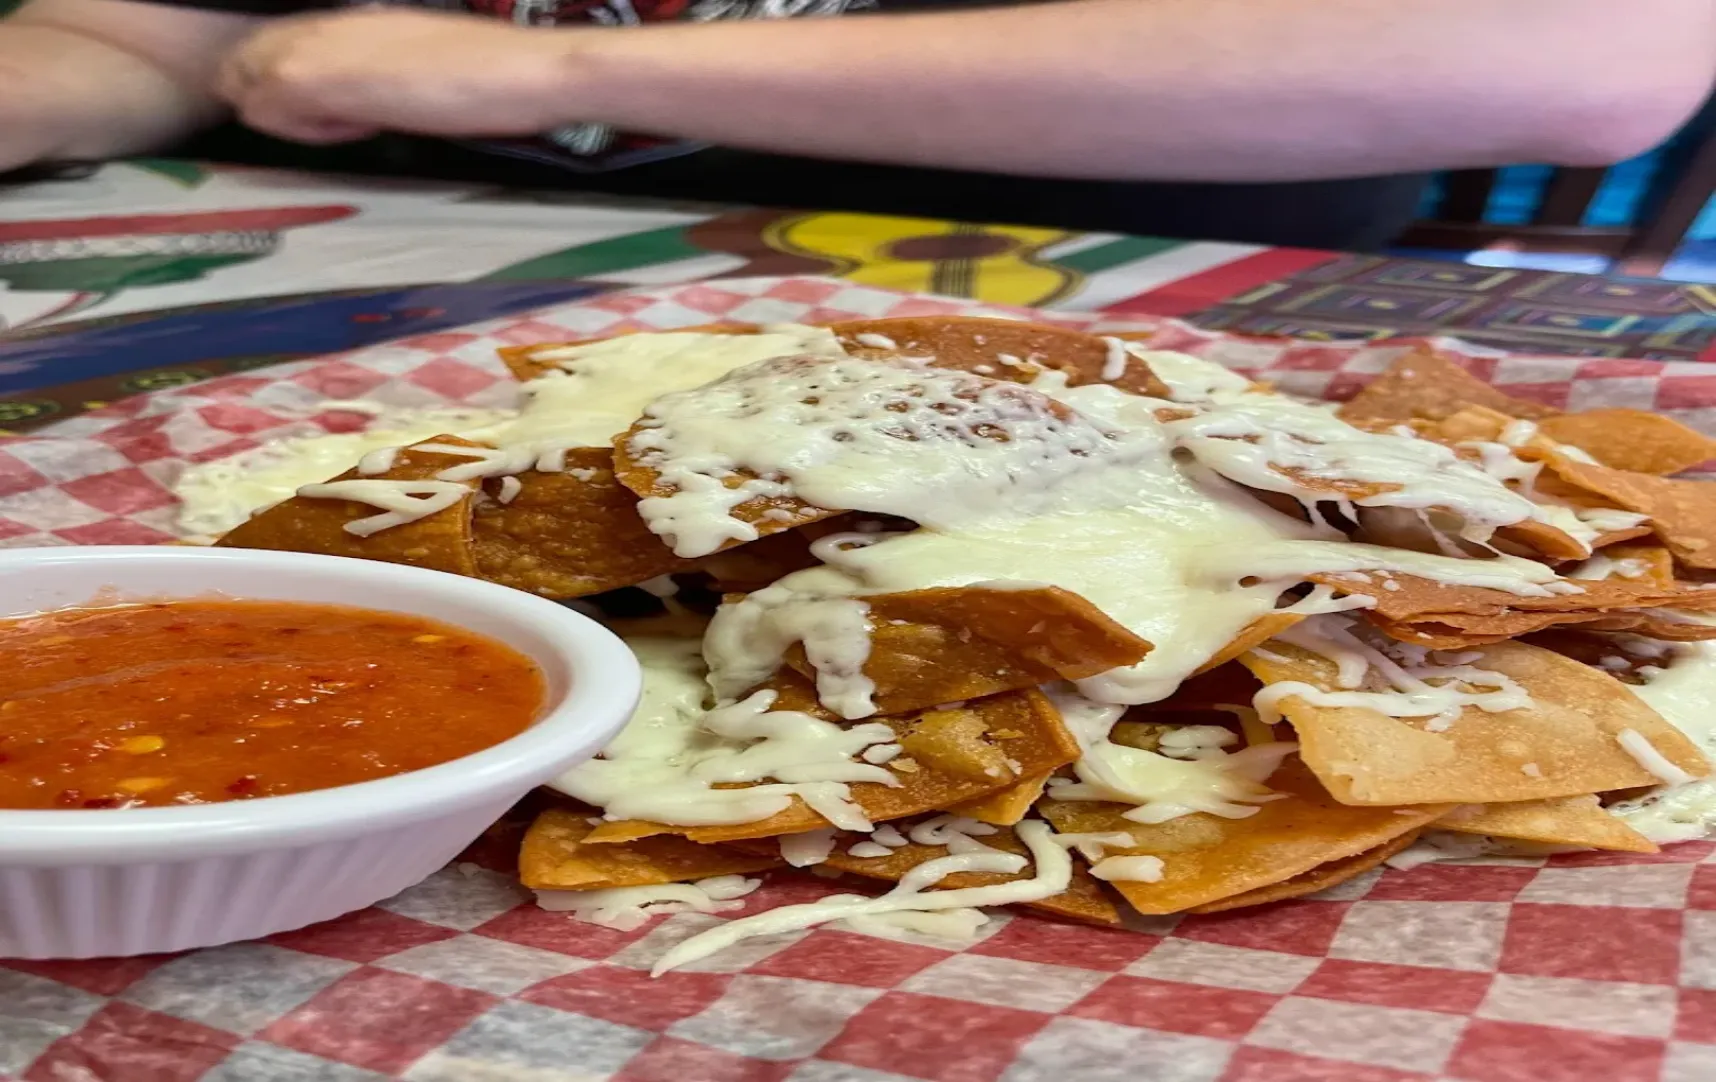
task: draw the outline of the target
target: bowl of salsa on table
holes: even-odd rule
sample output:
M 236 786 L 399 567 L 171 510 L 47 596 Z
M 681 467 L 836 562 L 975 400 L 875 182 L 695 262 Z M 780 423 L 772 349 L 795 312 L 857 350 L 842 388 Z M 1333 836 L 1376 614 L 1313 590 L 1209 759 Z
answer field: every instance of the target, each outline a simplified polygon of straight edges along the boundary
M 269 551 L 168 546 L 0 551 L 0 896 L 16 901 L 0 908 L 0 958 L 71 958 L 180 950 L 272 934 L 360 909 L 413 885 L 446 863 L 535 786 L 594 754 L 626 720 L 638 695 L 638 665 L 618 637 L 567 607 L 487 582 L 398 565 Z

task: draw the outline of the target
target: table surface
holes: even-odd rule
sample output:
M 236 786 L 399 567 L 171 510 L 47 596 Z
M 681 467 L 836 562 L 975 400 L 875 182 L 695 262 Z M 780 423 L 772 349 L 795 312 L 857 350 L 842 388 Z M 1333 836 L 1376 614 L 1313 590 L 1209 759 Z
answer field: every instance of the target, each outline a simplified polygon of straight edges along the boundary
M 1003 924 L 971 951 L 875 940 L 855 952 L 838 931 L 782 938 L 650 985 L 640 972 L 684 926 L 601 929 L 526 905 L 511 873 L 517 842 L 492 839 L 461 864 L 372 909 L 264 941 L 168 957 L 0 964 L 0 1079 L 136 1082 L 524 1082 L 705 1082 L 1031 1082 L 1079 1080 L 1398 1082 L 1704 1082 L 1716 1075 L 1716 845 L 1693 842 L 1652 858 L 1577 853 L 1496 867 L 1441 866 L 1380 873 L 1338 898 L 1292 902 L 1262 914 L 1158 918 L 1152 935 L 1115 935 L 1027 919 Z M 858 282 L 1026 305 L 1187 317 L 1212 327 L 1307 337 L 1366 338 L 1440 331 L 1519 351 L 1716 360 L 1716 297 L 1695 287 L 1237 246 L 817 213 L 653 207 L 151 163 L 111 167 L 87 179 L 0 192 L 0 314 L 15 330 L 0 341 L 0 402 L 16 427 L 47 422 L 121 395 L 401 336 L 415 376 L 466 348 L 491 358 L 493 345 L 429 331 L 629 286 L 744 274 L 837 274 Z M 158 508 L 145 470 L 117 467 L 109 444 L 57 484 L 116 515 Z M 626 298 L 595 297 L 605 323 L 537 313 L 533 330 L 565 334 L 647 316 L 707 319 L 733 291 L 684 286 L 641 313 Z M 1540 366 L 1632 401 L 1655 402 L 1657 375 L 1602 361 Z M 1265 367 L 1270 379 L 1338 377 L 1346 349 L 1289 347 Z M 813 319 L 831 300 L 818 282 L 773 318 Z M 123 444 L 142 461 L 178 445 L 132 434 Z M 802 884 L 766 885 L 758 903 L 806 900 Z
M 822 274 L 870 285 L 1024 306 L 1184 317 L 1202 326 L 1249 334 L 1352 340 L 1443 333 L 1499 349 L 1537 353 L 1716 361 L 1716 287 L 1303 250 L 830 212 L 747 209 L 624 201 L 572 193 L 529 193 L 465 185 L 329 176 L 163 160 L 142 160 L 106 166 L 85 177 L 0 188 L 0 427 L 22 432 L 127 395 L 523 311 L 606 289 L 748 275 Z

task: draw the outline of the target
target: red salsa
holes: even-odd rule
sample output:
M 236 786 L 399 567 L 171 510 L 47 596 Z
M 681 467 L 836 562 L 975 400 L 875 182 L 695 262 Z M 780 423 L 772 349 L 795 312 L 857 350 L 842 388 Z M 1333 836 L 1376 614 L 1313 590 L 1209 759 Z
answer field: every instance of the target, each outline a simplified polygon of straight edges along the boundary
M 271 601 L 180 601 L 107 608 L 69 609 L 0 623 L 0 809 L 73 809 L 196 804 L 294 793 L 355 783 L 437 765 L 499 743 L 526 729 L 538 715 L 546 695 L 541 674 L 529 659 L 495 640 L 417 616 L 326 605 Z

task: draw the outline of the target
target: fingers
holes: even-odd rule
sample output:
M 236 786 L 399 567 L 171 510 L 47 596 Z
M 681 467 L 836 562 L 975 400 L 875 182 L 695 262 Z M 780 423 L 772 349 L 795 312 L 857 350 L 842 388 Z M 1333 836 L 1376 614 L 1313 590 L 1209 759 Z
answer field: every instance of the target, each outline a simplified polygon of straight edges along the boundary
M 230 103 L 241 120 L 248 126 L 271 135 L 306 144 L 329 144 L 354 141 L 377 135 L 377 127 L 344 117 L 338 104 L 337 90 L 294 56 L 298 30 L 288 23 L 276 28 L 265 29 L 246 41 L 226 59 L 216 76 L 215 92 Z

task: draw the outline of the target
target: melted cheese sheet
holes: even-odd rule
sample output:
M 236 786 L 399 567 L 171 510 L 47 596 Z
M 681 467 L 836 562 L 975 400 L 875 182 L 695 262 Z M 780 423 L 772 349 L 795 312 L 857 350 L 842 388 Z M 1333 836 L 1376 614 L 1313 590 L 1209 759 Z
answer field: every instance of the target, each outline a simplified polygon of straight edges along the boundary
M 1659 643 L 1647 640 L 1647 648 L 1664 647 L 1661 663 L 1642 673 L 1647 682 L 1632 689 L 1636 695 L 1692 740 L 1706 756 L 1716 763 L 1716 644 L 1710 641 L 1690 643 Z M 1644 836 L 1660 844 L 1707 838 L 1716 824 L 1716 780 L 1664 776 L 1664 785 L 1651 793 L 1613 806 L 1610 810 Z
M 213 539 L 242 523 L 253 513 L 291 497 L 300 489 L 357 466 L 364 456 L 444 434 L 523 451 L 527 465 L 552 466 L 555 451 L 608 444 L 640 415 L 646 405 L 662 393 L 699 386 L 746 364 L 786 354 L 845 356 L 827 328 L 788 325 L 751 335 L 672 333 L 629 335 L 537 353 L 533 359 L 560 367 L 522 385 L 518 407 L 506 409 L 395 409 L 364 402 L 342 403 L 342 408 L 377 413 L 377 420 L 364 432 L 307 436 L 272 442 L 234 457 L 187 467 L 173 488 L 181 503 L 178 526 L 187 539 Z M 391 458 L 376 460 L 381 473 Z
M 801 800 L 837 828 L 866 834 L 852 853 L 879 857 L 907 840 L 890 825 L 873 825 L 850 796 L 853 782 L 898 785 L 892 730 L 872 721 L 868 596 L 936 587 L 1066 588 L 1154 645 L 1142 662 L 1048 690 L 1082 750 L 1069 775 L 1050 782 L 1054 798 L 1126 803 L 1130 820 L 1155 824 L 1195 812 L 1244 818 L 1273 798 L 1266 781 L 1294 744 L 1262 743 L 1236 750 L 1228 730 L 1200 725 L 1147 752 L 1108 739 L 1127 706 L 1162 700 L 1256 619 L 1288 605 L 1312 617 L 1280 637 L 1337 663 L 1338 690 L 1275 684 L 1255 704 L 1266 720 L 1283 695 L 1445 723 L 1466 707 L 1502 711 L 1530 704 L 1526 690 L 1464 658 L 1379 641 L 1343 611 L 1375 604 L 1364 595 L 1291 594 L 1311 573 L 1393 572 L 1536 597 L 1582 589 L 1542 565 L 1488 547 L 1496 530 L 1530 521 L 1556 527 L 1583 545 L 1639 516 L 1574 508 L 1532 492 L 1537 467 L 1513 454 L 1532 434 L 1515 426 L 1468 457 L 1409 432 L 1371 433 L 1342 422 L 1329 408 L 1258 390 L 1233 372 L 1186 355 L 1141 350 L 1111 339 L 1105 379 L 1145 362 L 1170 391 L 1169 400 L 1130 395 L 1102 382 L 1070 388 L 1064 374 L 1048 370 L 1027 386 L 929 366 L 930 359 L 848 357 L 828 329 L 782 325 L 751 336 L 691 332 L 633 335 L 535 355 L 557 368 L 523 385 L 516 410 L 392 416 L 365 434 L 301 438 L 187 471 L 179 484 L 185 532 L 206 537 L 291 494 L 368 501 L 379 512 L 346 527 L 367 534 L 409 521 L 473 480 L 501 478 L 496 499 L 511 499 L 523 470 L 563 470 L 566 450 L 621 442 L 632 461 L 654 470 L 671 494 L 640 500 L 644 522 L 681 557 L 701 557 L 758 532 L 731 512 L 753 497 L 790 497 L 829 510 L 877 513 L 917 524 L 909 531 L 836 534 L 814 543 L 818 564 L 719 608 L 702 639 L 633 638 L 646 678 L 634 719 L 603 753 L 552 784 L 615 819 L 689 826 L 757 822 Z M 1125 835 L 1060 835 L 1034 819 L 1016 828 L 1030 857 L 986 847 L 968 820 L 936 826 L 949 854 L 921 865 L 879 899 L 840 896 L 732 921 L 680 943 L 656 967 L 671 968 L 744 937 L 839 920 L 868 932 L 970 931 L 986 906 L 1047 898 L 1066 889 L 1074 846 L 1105 880 L 1150 882 L 1162 873 L 1155 858 L 1102 855 Z M 543 904 L 624 928 L 662 910 L 731 910 L 755 883 L 725 876 L 688 885 L 544 894 Z M 1637 695 L 1716 754 L 1716 646 L 1679 646 Z M 1716 782 L 1665 776 L 1665 788 L 1616 812 L 1658 841 L 1701 837 L 1716 820 Z M 443 448 L 470 460 L 423 482 L 380 481 L 399 445 L 445 433 L 484 443 L 487 449 Z M 820 700 L 847 723 L 773 709 L 773 692 L 754 692 L 798 646 L 812 663 Z M 1440 553 L 1354 543 L 1329 521 L 1420 523 Z M 795 866 L 821 863 L 836 844 L 831 829 L 784 840 L 782 853 Z M 967 870 L 1019 876 L 991 887 L 933 890 L 942 877 Z M 1582 577 L 1626 571 L 1595 557 Z M 1385 690 L 1358 690 L 1372 671 L 1383 673 Z M 329 484 L 328 477 L 355 466 L 360 478 Z

